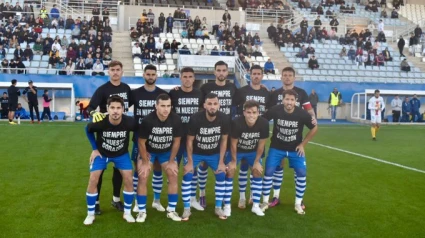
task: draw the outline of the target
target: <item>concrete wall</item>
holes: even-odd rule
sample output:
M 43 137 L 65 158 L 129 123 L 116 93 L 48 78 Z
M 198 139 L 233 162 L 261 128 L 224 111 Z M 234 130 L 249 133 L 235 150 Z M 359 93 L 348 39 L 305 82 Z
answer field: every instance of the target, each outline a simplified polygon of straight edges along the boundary
M 166 18 L 170 12 L 173 15 L 176 8 L 160 7 L 135 6 L 129 5 L 120 5 L 118 10 L 119 14 L 118 24 L 120 33 L 121 32 L 130 30 L 129 24 L 135 25 L 137 21 L 140 17 L 144 8 L 147 13 L 149 9 L 152 9 L 155 14 L 155 24 L 158 24 L 158 18 L 162 12 Z M 212 29 L 211 21 L 214 21 L 217 25 L 221 20 L 225 10 L 189 9 L 190 15 L 194 20 L 197 15 L 201 18 L 206 17 L 211 31 Z M 245 23 L 245 11 L 229 11 L 233 22 L 237 22 L 241 24 Z
M 414 4 L 425 5 L 424 0 L 405 0 L 405 3 L 410 4 Z

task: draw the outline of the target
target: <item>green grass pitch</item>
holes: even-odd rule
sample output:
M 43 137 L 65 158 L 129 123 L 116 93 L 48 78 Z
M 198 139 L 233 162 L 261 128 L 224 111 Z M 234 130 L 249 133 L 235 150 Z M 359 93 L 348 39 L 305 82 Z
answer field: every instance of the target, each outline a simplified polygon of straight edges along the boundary
M 214 179 L 210 171 L 207 187 L 207 209 L 203 212 L 193 211 L 190 221 L 177 223 L 166 218 L 166 214 L 151 210 L 152 190 L 148 189 L 148 217 L 144 224 L 127 224 L 122 219 L 122 215 L 110 206 L 112 191 L 111 176 L 112 164 L 106 172 L 100 200 L 103 212 L 92 226 L 86 227 L 82 223 L 86 215 L 85 193 L 89 176 L 88 163 L 90 148 L 81 123 L 47 123 L 40 125 L 31 125 L 26 122 L 18 126 L 0 125 L 2 137 L 0 155 L 0 237 L 186 237 L 388 237 L 425 237 L 425 173 L 410 170 L 311 144 L 307 146 L 307 188 L 305 197 L 306 215 L 300 216 L 293 211 L 294 193 L 293 171 L 286 167 L 281 195 L 282 204 L 267 211 L 265 217 L 256 217 L 249 209 L 241 210 L 236 207 L 239 196 L 236 178 L 232 202 L 232 216 L 223 222 L 213 214 L 214 200 Z M 369 127 L 356 125 L 346 126 L 320 126 L 314 142 L 361 154 L 425 171 L 424 127 L 412 126 L 383 126 L 377 135 L 378 141 L 371 141 Z M 166 182 L 162 194 L 162 204 L 166 206 Z M 180 197 L 177 212 L 182 213 L 182 203 Z

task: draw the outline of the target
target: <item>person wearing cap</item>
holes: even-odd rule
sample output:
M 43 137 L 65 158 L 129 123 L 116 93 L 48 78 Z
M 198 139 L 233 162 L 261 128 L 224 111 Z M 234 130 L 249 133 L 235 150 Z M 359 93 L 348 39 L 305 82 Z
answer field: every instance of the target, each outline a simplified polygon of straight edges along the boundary
M 36 117 L 39 124 L 41 123 L 40 118 L 40 116 L 38 106 L 37 91 L 37 87 L 33 85 L 33 81 L 29 79 L 28 83 L 28 87 L 25 88 L 23 92 L 23 96 L 24 100 L 28 103 L 31 121 L 30 123 L 33 124 L 34 122 L 34 118 L 33 109 L 35 109 Z

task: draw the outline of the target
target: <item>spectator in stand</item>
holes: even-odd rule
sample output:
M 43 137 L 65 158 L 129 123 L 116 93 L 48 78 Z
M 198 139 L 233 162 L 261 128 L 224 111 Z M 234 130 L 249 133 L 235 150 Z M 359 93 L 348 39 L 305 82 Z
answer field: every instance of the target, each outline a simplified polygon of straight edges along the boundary
M 165 14 L 161 12 L 159 17 L 158 18 L 158 24 L 160 32 L 161 33 L 165 32 L 164 31 L 164 28 L 166 19 L 164 15 Z
M 355 61 L 356 55 L 356 51 L 355 51 L 353 46 L 350 46 L 350 48 L 347 54 L 349 61 L 350 59 L 353 63 Z
M 80 33 L 81 35 L 80 27 L 77 25 L 75 25 L 74 28 L 71 33 L 72 37 L 72 39 L 80 39 Z
M 0 44 L 0 60 L 3 60 L 6 56 L 6 50 L 2 47 L 4 46 Z
M 412 118 L 411 120 L 415 122 L 419 122 L 417 121 L 420 120 L 421 116 L 420 113 L 420 109 L 421 103 L 419 99 L 418 99 L 416 94 L 414 94 L 412 99 L 410 100 L 411 110 L 411 114 Z
M 34 43 L 38 38 L 38 33 L 36 33 L 34 27 L 31 32 L 28 34 L 27 41 L 28 45 L 30 43 Z
M 347 52 L 345 47 L 343 47 L 339 54 L 340 57 L 343 58 L 347 57 Z
M 400 118 L 400 116 L 402 108 L 402 103 L 403 103 L 401 99 L 400 99 L 398 95 L 395 95 L 394 99 L 392 99 L 391 103 L 392 111 L 393 121 L 391 122 L 399 122 Z
M 95 5 L 93 9 L 92 10 L 92 14 L 94 18 L 95 22 L 99 22 L 100 8 L 99 10 L 98 6 Z
M 417 42 L 420 42 L 420 39 L 422 35 L 422 30 L 418 24 L 417 26 L 414 30 L 414 34 L 416 39 L 417 39 Z
M 167 33 L 172 33 L 172 31 L 174 20 L 171 13 L 169 13 L 169 15 L 166 20 L 167 28 Z
M 306 53 L 309 54 L 315 54 L 315 50 L 311 45 L 310 43 L 306 49 Z
M 7 59 L 5 58 L 4 58 L 1 64 L 2 69 L 2 73 L 7 73 L 10 71 L 6 68 L 9 68 L 9 63 Z
M 306 50 L 305 46 L 303 46 L 300 48 L 300 52 L 296 54 L 296 57 L 302 58 L 304 61 L 304 58 L 308 58 L 308 54 Z
M 249 62 L 244 58 L 246 57 L 242 57 L 241 61 L 243 66 L 245 67 L 243 68 L 247 71 L 249 71 L 250 67 L 251 67 Z
M 406 95 L 404 102 L 402 104 L 402 117 L 401 122 L 409 122 L 410 120 L 410 118 L 409 118 L 411 114 L 411 105 L 408 97 Z
M 384 31 L 384 23 L 382 19 L 380 19 L 378 25 L 377 30 L 379 31 L 377 32 Z
M 163 76 L 162 74 L 162 78 L 170 78 L 170 74 L 169 74 L 168 70 L 165 70 Z
M 415 53 L 415 47 L 418 43 L 417 39 L 414 34 L 415 33 L 411 33 L 411 35 L 409 39 L 409 53 L 410 51 L 411 55 L 414 55 Z
M 411 70 L 411 68 L 407 61 L 407 59 L 404 59 L 401 63 L 400 65 L 401 71 L 408 72 L 412 71 Z
M 73 75 L 75 69 L 75 65 L 73 61 L 71 59 L 67 61 L 67 64 L 65 68 L 66 74 L 67 75 Z
M 211 50 L 211 55 L 214 56 L 219 56 L 220 54 L 219 53 L 219 49 L 218 51 L 217 46 L 213 46 L 215 47 Z
M 99 61 L 101 60 L 97 59 L 95 64 L 93 66 L 92 71 L 93 69 L 92 74 L 92 76 L 96 76 L 98 75 L 105 76 L 104 69 L 104 65 Z
M 145 50 L 147 49 L 148 51 L 152 53 L 155 52 L 155 43 L 154 39 L 149 39 L 145 46 Z
M 226 26 L 229 27 L 231 26 L 231 16 L 228 12 L 228 10 L 225 10 L 225 13 L 223 14 L 222 19 Z
M 318 96 L 314 89 L 312 89 L 311 93 L 308 98 L 311 105 L 317 118 L 317 105 L 319 101 L 319 97 Z
M 20 74 L 25 74 L 25 70 L 26 68 L 24 64 L 23 63 L 21 58 L 19 58 L 17 59 L 16 68 L 18 69 L 17 73 Z
M 316 32 L 319 32 L 322 25 L 322 23 L 320 17 L 321 16 L 317 16 L 317 18 L 314 22 L 314 28 Z
M 142 61 L 143 64 L 150 64 L 150 57 L 151 59 L 149 49 L 145 48 L 144 52 L 142 53 L 140 57 Z
M 140 58 L 141 56 L 142 50 L 139 46 L 139 43 L 137 43 L 133 45 L 132 50 L 132 54 L 133 58 L 138 57 Z
M 308 67 L 313 70 L 316 69 L 320 68 L 319 67 L 318 61 L 315 56 L 316 55 L 312 55 L 309 60 L 308 63 Z
M 275 68 L 273 63 L 270 58 L 266 61 L 268 62 L 265 62 L 264 67 L 264 73 L 269 74 L 267 73 L 275 74 Z
M 388 47 L 386 47 L 384 51 L 382 51 L 383 56 L 385 61 L 392 61 L 392 59 L 390 51 L 389 52 Z
M 68 60 L 76 61 L 77 55 L 76 57 L 76 52 L 73 48 L 73 47 L 70 46 L 67 51 L 66 57 L 68 62 Z
M 391 13 L 391 18 L 394 19 L 398 19 L 398 11 L 397 13 L 396 9 L 393 9 Z
M 94 62 L 93 57 L 92 59 L 92 54 L 88 53 L 90 54 L 87 54 L 87 58 L 85 60 L 86 69 L 92 69 Z
M 75 75 L 85 75 L 84 69 L 85 70 L 86 70 L 86 66 L 84 60 L 85 59 L 81 57 L 77 63 L 76 62 L 75 69 Z
M 204 45 L 201 45 L 201 46 L 198 51 L 197 54 L 198 55 L 208 55 L 208 51 L 205 49 Z
M 385 8 L 383 8 L 380 15 L 380 18 L 387 18 L 388 17 L 387 12 Z
M 59 57 L 65 59 L 67 56 L 67 50 L 65 46 L 61 46 L 63 47 L 59 50 Z
M 166 62 L 166 58 L 164 52 L 165 51 L 161 51 L 158 57 L 158 59 L 157 59 L 159 64 L 165 64 Z
M 26 47 L 25 51 L 24 49 L 24 53 L 23 55 L 25 60 L 28 61 L 32 61 L 33 59 L 34 54 L 29 44 Z
M 171 44 L 171 54 L 173 54 L 177 52 L 179 45 L 181 45 L 181 43 L 176 41 L 175 38 Z M 187 50 L 187 45 L 186 48 Z M 190 55 L 190 50 L 189 53 Z M 165 50 L 165 47 L 164 48 Z
M 24 57 L 24 51 L 22 50 L 20 45 L 17 45 L 17 46 L 14 52 L 14 59 L 17 60 L 23 57 Z
M 405 45 L 405 41 L 403 37 L 402 38 L 401 34 L 399 40 L 397 44 L 399 50 L 400 56 L 401 57 L 405 57 L 404 53 L 403 55 L 403 50 Z
M 375 61 L 377 66 L 384 66 L 385 64 L 385 62 L 384 57 L 382 53 L 378 54 L 375 58 Z
M 63 58 L 60 58 L 58 62 L 56 64 L 56 69 L 58 70 L 58 74 L 61 75 L 66 75 L 66 73 L 65 69 L 66 65 Z
M 269 27 L 268 26 L 267 31 L 269 39 L 273 39 L 274 38 L 276 33 L 277 33 L 277 29 L 276 28 L 273 24 L 272 22 Z
M 377 40 L 379 42 L 386 42 L 386 40 L 385 33 L 381 31 L 381 32 L 378 33 Z

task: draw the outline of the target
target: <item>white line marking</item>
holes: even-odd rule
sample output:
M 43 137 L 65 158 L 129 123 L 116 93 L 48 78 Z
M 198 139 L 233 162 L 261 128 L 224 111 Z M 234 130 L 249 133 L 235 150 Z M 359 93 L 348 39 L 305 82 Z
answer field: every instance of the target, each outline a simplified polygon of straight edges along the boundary
M 425 171 L 423 170 L 418 169 L 410 167 L 395 163 L 384 160 L 361 154 L 349 151 L 326 145 L 314 142 L 309 142 L 309 144 L 312 144 L 318 146 L 345 153 L 361 157 L 379 162 L 386 164 L 392 165 L 398 167 L 408 170 L 409 170 L 425 174 Z

